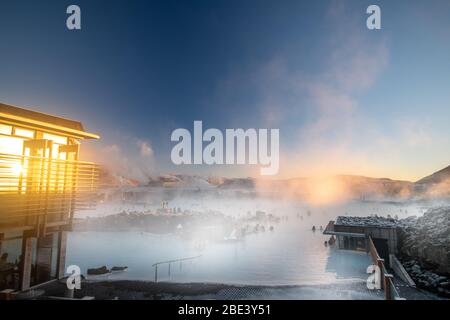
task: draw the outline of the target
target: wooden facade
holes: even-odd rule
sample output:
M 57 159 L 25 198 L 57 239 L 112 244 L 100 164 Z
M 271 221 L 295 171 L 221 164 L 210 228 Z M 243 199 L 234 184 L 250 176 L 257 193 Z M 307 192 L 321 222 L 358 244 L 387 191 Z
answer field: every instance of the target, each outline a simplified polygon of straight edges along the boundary
M 26 290 L 33 286 L 64 276 L 66 242 L 67 232 L 71 230 L 74 213 L 78 210 L 90 207 L 94 203 L 99 173 L 99 167 L 94 163 L 79 161 L 80 142 L 84 139 L 99 139 L 97 135 L 85 132 L 82 123 L 0 103 L 0 277 L 0 289 Z
M 394 225 L 378 224 L 374 224 L 366 225 L 346 223 L 344 224 L 339 223 L 339 217 L 334 221 L 330 221 L 325 230 L 324 229 L 324 234 L 336 236 L 338 249 L 343 249 L 365 251 L 369 251 L 369 237 L 371 238 L 382 258 L 389 262 L 389 254 L 398 254 L 398 238 L 397 229 Z

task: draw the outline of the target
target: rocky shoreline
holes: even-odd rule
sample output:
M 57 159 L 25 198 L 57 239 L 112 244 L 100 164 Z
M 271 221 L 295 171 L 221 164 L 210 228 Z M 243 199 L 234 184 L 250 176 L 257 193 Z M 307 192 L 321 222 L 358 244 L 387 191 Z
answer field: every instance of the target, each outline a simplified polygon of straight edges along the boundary
M 415 282 L 418 287 L 438 294 L 446 298 L 450 298 L 450 207 L 441 207 L 428 210 L 422 217 L 418 218 L 411 217 L 399 221 L 400 228 L 400 253 L 399 257 L 403 264 L 406 270 Z
M 450 277 L 441 275 L 429 270 L 423 268 L 418 260 L 407 260 L 402 263 L 405 269 L 414 281 L 419 288 L 435 293 L 445 298 L 450 298 Z

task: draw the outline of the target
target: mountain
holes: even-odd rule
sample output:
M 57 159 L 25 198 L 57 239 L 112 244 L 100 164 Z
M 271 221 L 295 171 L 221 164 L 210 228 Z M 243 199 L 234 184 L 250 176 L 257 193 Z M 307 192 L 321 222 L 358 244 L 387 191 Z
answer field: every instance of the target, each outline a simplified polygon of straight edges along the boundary
M 102 186 L 111 187 L 136 187 L 140 185 L 139 181 L 122 176 L 111 172 L 102 167 L 100 170 L 99 177 L 100 183 L 98 183 Z
M 256 178 L 246 178 L 204 177 L 195 175 L 175 174 L 168 174 L 150 178 L 146 183 L 142 183 L 103 171 L 103 184 L 113 187 L 137 187 L 156 188 L 221 192 L 237 192 L 245 194 L 253 194 L 257 193 L 260 195 L 301 199 L 333 199 L 392 200 L 425 199 L 450 198 L 450 166 L 445 168 L 415 182 L 396 180 L 385 178 L 377 178 L 349 175 L 339 175 L 323 178 L 297 178 L 273 180 Z
M 450 166 L 436 172 L 417 181 L 416 184 L 436 184 L 444 182 L 450 180 Z
M 296 178 L 280 180 L 270 180 L 254 178 L 231 178 L 223 179 L 222 183 L 218 185 L 218 189 L 223 190 L 238 190 L 246 192 L 256 192 L 260 194 L 271 195 L 275 195 L 292 198 L 303 199 L 312 199 L 317 201 L 339 199 L 405 199 L 411 197 L 413 190 L 413 183 L 408 181 L 402 181 L 383 178 L 372 178 L 360 176 L 342 175 L 338 175 L 324 178 Z
M 242 189 L 253 190 L 255 187 L 255 179 L 251 178 L 226 178 L 224 179 L 223 179 L 222 183 L 218 185 L 218 188 L 223 189 Z
M 417 181 L 414 185 L 414 189 L 415 193 L 420 195 L 423 198 L 450 198 L 450 166 L 447 167 L 432 174 Z

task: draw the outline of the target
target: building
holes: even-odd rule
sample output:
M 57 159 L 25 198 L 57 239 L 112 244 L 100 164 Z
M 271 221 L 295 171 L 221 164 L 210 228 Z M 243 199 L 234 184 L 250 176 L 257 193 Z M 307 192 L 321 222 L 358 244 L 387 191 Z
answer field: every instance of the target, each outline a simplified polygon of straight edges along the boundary
M 397 222 L 393 219 L 380 217 L 356 217 L 340 216 L 334 221 L 330 221 L 324 231 L 323 234 L 336 236 L 338 249 L 342 249 L 362 251 L 369 251 L 369 237 L 371 238 L 381 258 L 385 259 L 385 261 L 389 261 L 389 254 L 397 254 L 398 250 Z
M 54 116 L 0 103 L 0 289 L 26 290 L 32 287 L 64 276 L 66 243 L 67 233 L 71 228 L 75 211 L 90 207 L 93 203 L 100 168 L 94 163 L 79 161 L 80 141 L 84 139 L 99 139 L 98 135 L 86 132 L 80 122 Z

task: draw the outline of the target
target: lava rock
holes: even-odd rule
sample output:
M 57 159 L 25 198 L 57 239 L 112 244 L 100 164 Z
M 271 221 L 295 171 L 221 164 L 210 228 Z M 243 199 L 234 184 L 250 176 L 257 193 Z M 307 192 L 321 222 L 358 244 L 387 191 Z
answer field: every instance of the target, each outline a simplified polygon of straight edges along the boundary
M 91 268 L 87 270 L 87 274 L 90 275 L 101 275 L 110 273 L 110 270 L 105 266 L 101 266 L 103 267 L 95 268 Z

